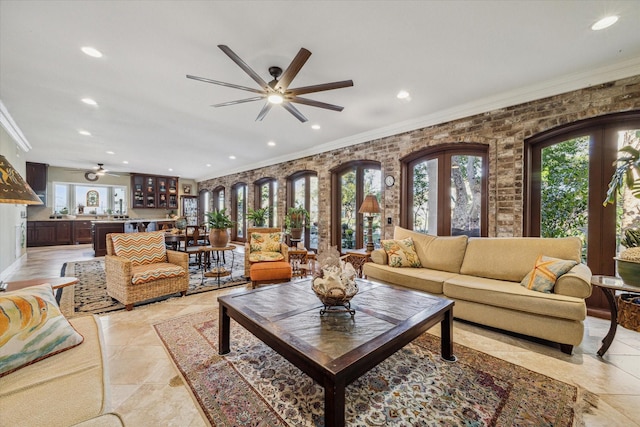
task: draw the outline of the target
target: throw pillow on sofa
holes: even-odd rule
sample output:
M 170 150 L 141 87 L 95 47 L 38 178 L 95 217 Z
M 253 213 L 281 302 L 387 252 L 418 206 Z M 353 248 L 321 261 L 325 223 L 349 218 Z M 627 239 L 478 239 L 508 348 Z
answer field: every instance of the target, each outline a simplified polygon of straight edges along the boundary
M 57 304 L 50 284 L 43 284 L 0 294 L 0 378 L 23 367 L 81 344 L 84 338 L 73 328 L 61 313 Z
M 414 243 L 412 237 L 408 237 L 400 240 L 382 240 L 381 243 L 383 248 L 387 255 L 388 261 L 388 265 L 392 267 L 409 267 L 418 268 L 422 267 L 420 260 L 416 252 Z
M 540 292 L 550 293 L 559 277 L 571 270 L 578 262 L 571 260 L 564 260 L 540 255 L 537 259 L 533 270 L 528 273 L 521 282 L 521 285 L 529 289 Z

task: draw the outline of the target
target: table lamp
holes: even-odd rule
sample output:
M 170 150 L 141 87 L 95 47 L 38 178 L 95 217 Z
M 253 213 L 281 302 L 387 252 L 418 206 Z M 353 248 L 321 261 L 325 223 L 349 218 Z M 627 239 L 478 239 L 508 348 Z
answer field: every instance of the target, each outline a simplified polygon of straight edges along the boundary
M 2 154 L 0 156 L 0 203 L 6 203 L 26 205 L 38 205 L 43 203 L 33 190 L 24 180 Z
M 360 207 L 358 212 L 366 216 L 367 222 L 367 240 L 366 251 L 371 253 L 374 249 L 373 236 L 373 229 L 372 225 L 373 215 L 381 212 L 381 210 L 375 195 L 370 194 L 365 197 L 363 202 Z

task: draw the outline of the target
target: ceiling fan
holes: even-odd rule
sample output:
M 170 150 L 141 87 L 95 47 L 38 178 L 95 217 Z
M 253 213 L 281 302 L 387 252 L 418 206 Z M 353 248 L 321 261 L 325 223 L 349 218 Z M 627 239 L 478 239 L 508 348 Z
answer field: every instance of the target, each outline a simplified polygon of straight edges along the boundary
M 275 66 L 269 67 L 269 73 L 274 79 L 267 83 L 236 54 L 226 44 L 217 46 L 228 56 L 259 85 L 261 89 L 256 89 L 248 87 L 190 75 L 185 76 L 188 78 L 214 84 L 225 86 L 255 93 L 259 96 L 212 105 L 215 107 L 221 107 L 266 99 L 267 101 L 257 116 L 256 121 L 261 121 L 274 105 L 280 105 L 303 123 L 308 119 L 296 108 L 291 104 L 296 103 L 337 111 L 342 111 L 344 107 L 304 98 L 299 95 L 348 87 L 353 86 L 353 80 L 348 80 L 289 89 L 289 86 L 307 60 L 311 56 L 311 52 L 302 47 L 284 72 L 280 67 Z
M 95 170 L 85 172 L 84 177 L 89 181 L 97 181 L 101 176 L 108 175 L 116 177 L 119 177 L 120 175 L 109 173 L 109 170 L 105 169 L 103 163 L 97 163 L 97 166 L 93 168 Z

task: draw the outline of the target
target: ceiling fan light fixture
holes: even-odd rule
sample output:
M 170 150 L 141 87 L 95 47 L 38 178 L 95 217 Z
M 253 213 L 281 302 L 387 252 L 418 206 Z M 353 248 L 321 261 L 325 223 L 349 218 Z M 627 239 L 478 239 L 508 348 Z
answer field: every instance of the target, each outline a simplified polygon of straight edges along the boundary
M 270 103 L 278 105 L 283 103 L 284 102 L 284 98 L 282 95 L 274 93 L 274 94 L 269 95 L 268 98 L 267 98 Z

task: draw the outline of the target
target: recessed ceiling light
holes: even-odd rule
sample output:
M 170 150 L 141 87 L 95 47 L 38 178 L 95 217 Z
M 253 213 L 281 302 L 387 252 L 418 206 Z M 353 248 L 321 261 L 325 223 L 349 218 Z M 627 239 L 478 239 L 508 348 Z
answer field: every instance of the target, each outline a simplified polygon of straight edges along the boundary
M 318 124 L 315 124 L 310 127 L 314 130 L 318 130 L 322 127 Z
M 211 164 L 206 164 L 206 167 L 211 167 Z
M 92 47 L 82 47 L 81 50 L 86 54 L 92 57 L 99 58 L 103 56 L 103 54 L 99 51 L 96 49 Z
M 171 168 L 170 168 L 167 170 L 171 172 L 174 170 Z
M 274 141 L 273 141 L 268 141 L 267 145 L 272 147 L 277 145 L 276 144 Z
M 611 15 L 613 16 L 608 16 L 599 20 L 591 26 L 591 29 L 595 31 L 601 30 L 609 27 L 614 24 L 618 21 L 619 17 L 615 15 Z
M 94 100 L 90 98 L 84 98 L 80 100 L 87 105 L 96 106 L 97 106 L 97 102 Z
M 91 136 L 91 133 L 89 131 L 83 130 L 79 130 L 78 133 L 85 136 Z
M 405 100 L 410 99 L 410 95 L 409 92 L 405 91 L 406 90 L 402 90 L 398 92 L 397 97 L 399 99 Z
M 116 152 L 110 151 L 106 151 L 106 154 L 114 155 L 115 153 Z
M 236 156 L 235 155 L 231 155 L 230 154 L 229 159 L 236 159 Z
M 126 161 L 122 161 L 123 164 L 128 164 L 129 162 L 125 160 Z

